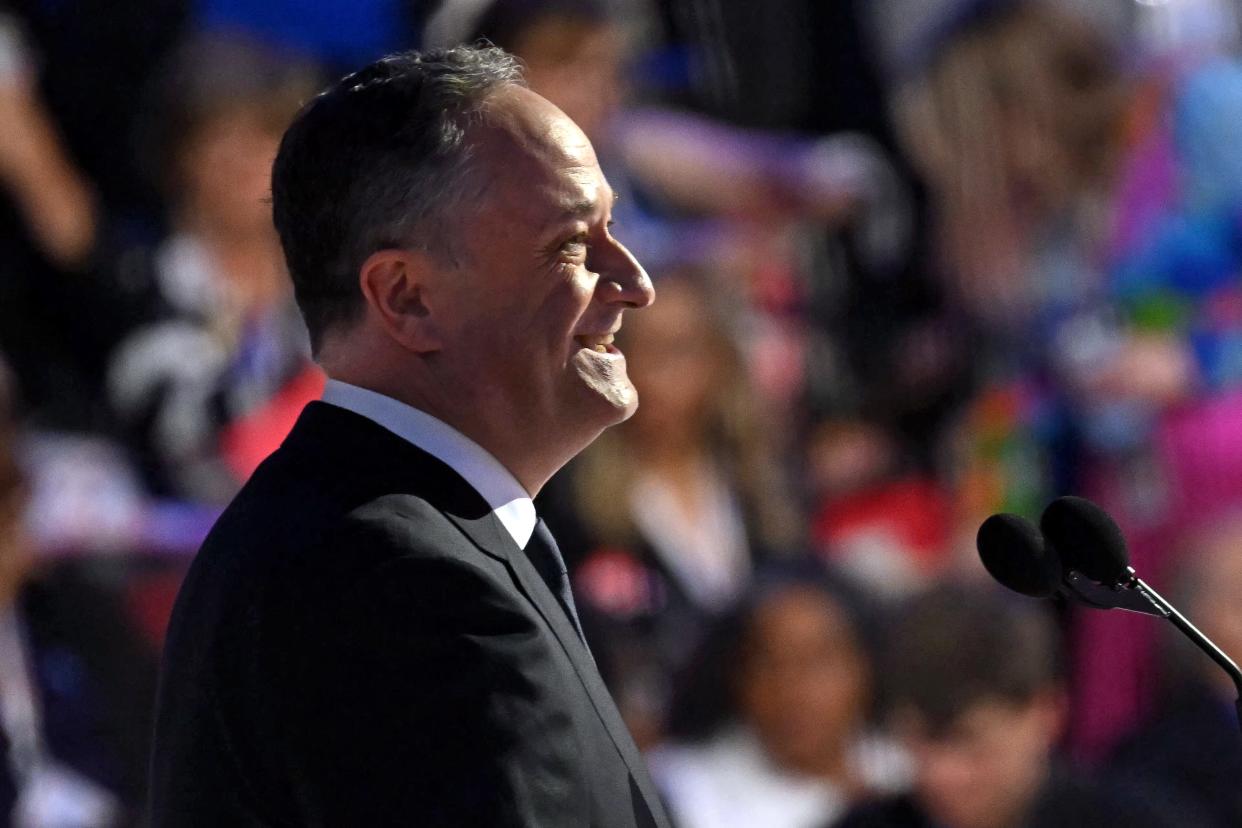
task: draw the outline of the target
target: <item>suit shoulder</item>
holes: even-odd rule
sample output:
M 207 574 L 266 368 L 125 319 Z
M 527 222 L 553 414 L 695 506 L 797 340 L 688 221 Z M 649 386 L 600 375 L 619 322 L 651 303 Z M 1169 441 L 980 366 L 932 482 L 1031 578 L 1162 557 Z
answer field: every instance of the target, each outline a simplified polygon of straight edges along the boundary
M 359 505 L 347 512 L 340 521 L 340 532 L 374 536 L 378 539 L 383 538 L 417 548 L 428 533 L 453 533 L 460 534 L 442 511 L 426 499 L 414 494 L 398 493 L 382 495 Z
M 434 558 L 459 556 L 464 549 L 471 548 L 470 542 L 442 510 L 419 496 L 407 494 L 388 494 L 359 505 L 345 514 L 324 535 L 321 546 L 331 554 L 344 545 L 365 556 L 369 550 L 386 559 L 392 557 Z
M 287 557 L 281 578 L 295 589 L 306 594 L 322 592 L 341 596 L 362 582 L 382 578 L 384 572 L 399 571 L 422 562 L 479 572 L 495 570 L 495 562 L 479 551 L 443 511 L 421 497 L 407 494 L 388 494 L 358 505 L 324 527 L 311 544 Z

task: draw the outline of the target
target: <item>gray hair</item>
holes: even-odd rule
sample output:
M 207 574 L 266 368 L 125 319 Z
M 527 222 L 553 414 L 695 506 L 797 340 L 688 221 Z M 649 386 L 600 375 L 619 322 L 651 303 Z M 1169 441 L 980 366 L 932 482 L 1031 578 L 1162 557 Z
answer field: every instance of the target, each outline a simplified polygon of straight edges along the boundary
M 339 81 L 305 106 L 285 135 L 273 169 L 273 213 L 300 306 L 316 352 L 327 329 L 355 320 L 363 305 L 357 281 L 360 266 L 375 251 L 391 247 L 418 247 L 452 261 L 453 236 L 444 218 L 468 208 L 472 182 L 468 131 L 482 116 L 488 95 L 504 85 L 525 85 L 517 59 L 498 48 L 482 45 L 388 56 Z

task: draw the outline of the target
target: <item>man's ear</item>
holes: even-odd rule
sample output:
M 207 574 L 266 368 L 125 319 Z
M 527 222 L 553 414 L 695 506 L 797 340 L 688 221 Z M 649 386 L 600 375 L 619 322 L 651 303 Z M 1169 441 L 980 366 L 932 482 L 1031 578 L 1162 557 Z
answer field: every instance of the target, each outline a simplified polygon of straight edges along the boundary
M 436 263 L 426 253 L 402 249 L 384 249 L 371 254 L 363 263 L 359 272 L 360 289 L 368 306 L 368 310 L 391 338 L 405 349 L 415 353 L 427 353 L 439 350 L 441 345 L 437 321 L 429 301 L 429 286 L 438 269 Z

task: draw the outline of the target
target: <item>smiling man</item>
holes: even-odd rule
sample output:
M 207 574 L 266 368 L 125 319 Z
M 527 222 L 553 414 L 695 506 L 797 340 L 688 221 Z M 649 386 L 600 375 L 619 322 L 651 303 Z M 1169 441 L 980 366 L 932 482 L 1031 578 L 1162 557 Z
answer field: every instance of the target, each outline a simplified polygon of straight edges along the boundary
M 388 57 L 339 82 L 307 105 L 285 135 L 273 172 L 274 216 L 317 359 L 330 377 L 322 402 L 310 403 L 282 447 L 262 465 L 217 524 L 191 568 L 172 616 L 162 676 L 153 766 L 152 817 L 155 826 L 663 826 L 667 824 L 640 756 L 604 688 L 583 639 L 559 552 L 530 501 L 552 475 L 605 429 L 632 414 L 638 399 L 612 338 L 626 310 L 644 307 L 654 299 L 648 276 L 609 230 L 613 195 L 584 134 L 558 109 L 525 87 L 514 59 L 497 49 L 460 48 Z

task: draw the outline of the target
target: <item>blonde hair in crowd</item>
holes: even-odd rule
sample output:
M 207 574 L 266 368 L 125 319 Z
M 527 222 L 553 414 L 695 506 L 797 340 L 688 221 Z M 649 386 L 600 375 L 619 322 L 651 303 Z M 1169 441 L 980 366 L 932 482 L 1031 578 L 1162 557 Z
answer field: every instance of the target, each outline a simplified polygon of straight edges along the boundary
M 668 277 L 661 284 L 674 281 L 698 294 L 704 312 L 710 319 L 710 346 L 721 365 L 721 381 L 713 388 L 709 402 L 705 452 L 737 488 L 740 504 L 749 521 L 751 544 L 775 550 L 794 550 L 802 540 L 797 507 L 775 456 L 780 447 L 772 444 L 770 423 L 766 422 L 739 348 L 731 333 L 731 318 L 702 275 L 692 271 Z M 576 508 L 593 536 L 606 544 L 627 546 L 637 541 L 637 530 L 631 517 L 629 495 L 639 470 L 639 458 L 630 442 L 632 431 L 625 423 L 608 430 L 576 460 L 572 494 Z
M 1084 201 L 1107 191 L 1119 144 L 1121 115 L 1128 93 L 1110 43 L 1085 21 L 1044 1 L 1021 3 L 953 37 L 920 76 L 907 84 L 898 95 L 897 114 L 907 149 L 931 186 L 942 256 L 966 300 L 972 307 L 1021 309 L 1025 296 L 1024 263 L 1044 220 L 1082 206 Z

